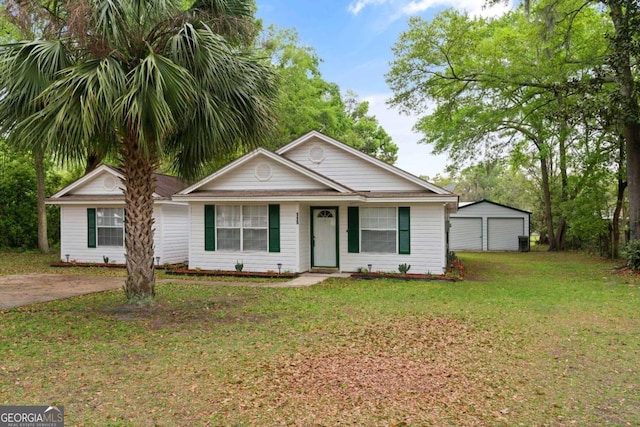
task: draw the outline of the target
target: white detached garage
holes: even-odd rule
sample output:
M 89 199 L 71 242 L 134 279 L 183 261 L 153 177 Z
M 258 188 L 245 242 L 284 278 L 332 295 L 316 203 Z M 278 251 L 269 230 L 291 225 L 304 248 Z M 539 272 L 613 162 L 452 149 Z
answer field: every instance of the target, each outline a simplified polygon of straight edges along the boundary
M 528 242 L 530 234 L 530 212 L 486 200 L 475 202 L 464 202 L 459 204 L 458 211 L 450 216 L 449 248 L 453 251 L 516 251 L 521 250 L 520 241 L 520 236 L 526 236 Z M 528 243 L 525 249 L 528 250 Z

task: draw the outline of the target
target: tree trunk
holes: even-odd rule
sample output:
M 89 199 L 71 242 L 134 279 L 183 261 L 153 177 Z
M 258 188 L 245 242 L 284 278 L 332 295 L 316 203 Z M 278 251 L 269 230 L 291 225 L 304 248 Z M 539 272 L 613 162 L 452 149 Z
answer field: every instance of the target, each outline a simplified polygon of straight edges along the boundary
M 569 198 L 568 191 L 567 158 L 567 151 L 566 146 L 569 132 L 568 125 L 566 120 L 564 98 L 562 93 L 557 92 L 556 97 L 558 108 L 562 114 L 559 120 L 558 149 L 559 170 L 561 179 L 560 204 L 560 210 L 561 214 L 556 235 L 557 247 L 558 250 L 564 250 L 566 246 L 565 243 L 566 239 L 567 219 L 564 210 Z
M 612 221 L 611 251 L 611 257 L 616 260 L 620 255 L 620 221 L 621 215 L 624 205 L 624 193 L 627 186 L 627 183 L 623 176 L 625 157 L 625 145 L 624 136 L 620 135 L 618 144 L 617 175 L 617 193 L 615 209 L 614 209 Z
M 640 126 L 636 123 L 627 123 L 625 126 L 625 132 L 627 163 L 627 180 L 629 203 L 629 223 L 630 239 L 640 239 Z
M 623 206 L 624 198 L 624 194 L 626 187 L 626 182 L 619 178 L 618 181 L 618 188 L 617 193 L 616 206 L 614 210 L 612 221 L 613 221 L 612 228 L 612 240 L 611 257 L 615 259 L 619 258 L 620 254 L 620 221 L 621 213 Z
M 630 25 L 629 14 L 633 14 L 628 4 L 624 9 L 618 1 L 609 1 L 610 14 L 615 28 L 615 35 L 613 42 L 612 62 L 615 70 L 615 78 L 619 88 L 623 113 L 623 123 L 626 151 L 627 181 L 629 200 L 629 225 L 630 239 L 640 239 L 640 127 L 639 120 L 640 108 L 638 104 L 634 78 L 631 68 L 631 55 L 630 48 L 632 35 Z
M 104 157 L 94 152 L 89 152 L 87 155 L 85 169 L 85 175 L 96 169 L 98 165 L 102 162 L 103 158 Z
M 555 236 L 556 244 L 556 250 L 566 250 L 566 241 L 567 219 L 563 214 L 560 218 Z
M 153 233 L 153 193 L 155 189 L 154 169 L 153 164 L 142 152 L 137 143 L 136 136 L 129 135 L 123 142 L 123 170 L 125 189 L 125 239 L 127 278 L 125 284 L 125 292 L 129 303 L 140 305 L 150 304 L 155 296 L 154 248 Z
M 552 251 L 558 250 L 558 246 L 554 230 L 552 210 L 551 199 L 551 195 L 548 166 L 546 158 L 541 154 L 540 161 L 544 203 L 544 219 L 546 224 L 547 236 L 549 243 L 549 250 Z
M 39 250 L 44 253 L 49 253 L 50 250 L 48 242 L 47 225 L 47 217 L 45 201 L 45 180 L 44 159 L 44 155 L 43 151 L 37 148 L 34 148 L 33 153 L 36 176 L 37 198 L 37 223 L 38 245 Z

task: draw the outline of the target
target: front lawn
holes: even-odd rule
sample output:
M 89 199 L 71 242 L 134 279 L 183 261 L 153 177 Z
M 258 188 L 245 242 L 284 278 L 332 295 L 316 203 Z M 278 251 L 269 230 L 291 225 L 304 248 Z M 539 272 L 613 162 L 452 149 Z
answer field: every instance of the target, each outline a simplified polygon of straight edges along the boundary
M 334 279 L 306 289 L 213 286 L 198 284 L 165 284 L 158 287 L 158 305 L 137 310 L 125 306 L 122 290 L 9 310 L 0 311 L 0 404 L 64 404 L 67 425 L 135 426 L 274 425 L 324 426 L 347 425 L 388 426 L 394 425 L 613 426 L 640 425 L 640 280 L 614 271 L 615 264 L 581 254 L 536 252 L 526 253 L 459 254 L 466 268 L 465 282 L 436 282 Z

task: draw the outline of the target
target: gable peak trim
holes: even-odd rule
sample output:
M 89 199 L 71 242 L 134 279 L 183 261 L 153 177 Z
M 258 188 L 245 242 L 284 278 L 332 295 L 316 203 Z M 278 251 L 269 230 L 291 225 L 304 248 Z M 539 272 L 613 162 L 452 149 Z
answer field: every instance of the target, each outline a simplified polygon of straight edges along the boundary
M 117 168 L 113 166 L 106 164 L 101 164 L 92 171 L 73 182 L 51 196 L 50 199 L 54 199 L 62 197 L 68 193 L 80 187 L 93 179 L 97 176 L 104 172 L 106 172 L 112 175 L 122 181 L 123 176 Z
M 348 193 L 353 191 L 351 189 L 299 164 L 298 163 L 262 147 L 258 148 L 232 162 L 187 188 L 177 193 L 177 195 L 188 195 L 192 193 L 196 190 L 228 173 L 234 169 L 261 155 L 266 157 L 283 166 L 291 169 L 334 190 L 343 193 Z
M 368 154 L 362 152 L 344 143 L 326 135 L 318 131 L 313 130 L 303 135 L 276 151 L 277 154 L 282 155 L 303 144 L 313 138 L 317 138 L 333 146 L 350 153 L 374 165 L 433 192 L 442 195 L 454 193 L 422 179 L 398 167 L 382 161 Z

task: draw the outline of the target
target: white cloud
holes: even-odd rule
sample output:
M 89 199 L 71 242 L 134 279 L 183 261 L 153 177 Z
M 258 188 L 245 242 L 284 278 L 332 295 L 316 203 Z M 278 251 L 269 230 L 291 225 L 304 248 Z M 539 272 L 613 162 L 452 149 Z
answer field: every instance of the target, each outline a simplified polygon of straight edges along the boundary
M 500 2 L 487 7 L 485 0 L 385 0 L 355 0 L 347 8 L 352 14 L 357 15 L 366 7 L 387 4 L 394 10 L 389 15 L 392 20 L 398 19 L 403 17 L 416 15 L 424 12 L 431 8 L 440 7 L 452 7 L 459 10 L 463 10 L 473 16 L 479 16 L 486 17 L 499 16 L 513 8 L 514 0 L 507 0 L 507 2 Z M 388 13 L 387 9 L 384 13 Z
M 440 6 L 449 7 L 453 7 L 459 10 L 463 10 L 473 16 L 480 16 L 484 17 L 499 16 L 505 13 L 512 8 L 512 0 L 509 0 L 507 4 L 501 2 L 487 7 L 485 0 L 459 0 L 455 1 L 451 0 L 413 0 L 404 5 L 399 11 L 399 15 L 411 16 L 425 11 L 430 8 Z
M 357 15 L 361 10 L 370 5 L 376 5 L 383 4 L 387 2 L 387 0 L 357 0 L 349 4 L 348 9 L 352 14 Z

